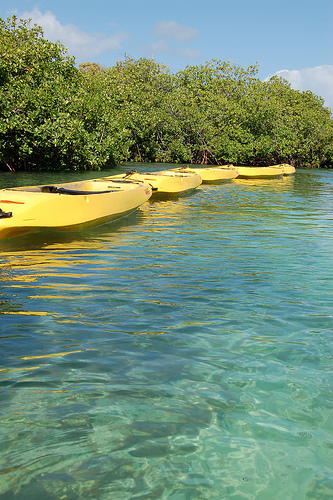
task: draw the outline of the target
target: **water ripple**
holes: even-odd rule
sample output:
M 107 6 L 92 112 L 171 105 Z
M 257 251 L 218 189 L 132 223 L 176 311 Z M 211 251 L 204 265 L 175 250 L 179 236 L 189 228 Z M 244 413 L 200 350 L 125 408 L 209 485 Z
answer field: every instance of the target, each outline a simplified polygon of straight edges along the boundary
M 333 485 L 330 457 L 333 445 L 331 420 L 332 404 L 332 237 L 333 173 L 324 171 L 299 171 L 294 177 L 267 181 L 237 181 L 217 186 L 204 184 L 192 195 L 175 200 L 150 202 L 125 220 L 76 234 L 42 234 L 4 242 L 1 248 L 0 281 L 0 385 L 1 415 L 0 496 L 7 499 L 40 499 L 112 498 L 201 499 L 237 498 L 263 500 L 278 500 L 308 498 L 324 499 L 332 497 Z

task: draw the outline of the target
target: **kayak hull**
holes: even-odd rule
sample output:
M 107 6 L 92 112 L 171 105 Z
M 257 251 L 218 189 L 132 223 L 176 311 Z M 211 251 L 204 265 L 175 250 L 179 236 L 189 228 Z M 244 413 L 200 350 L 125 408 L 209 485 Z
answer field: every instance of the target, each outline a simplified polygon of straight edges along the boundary
M 296 171 L 295 167 L 289 164 L 280 164 L 273 167 L 278 168 L 282 168 L 283 170 L 283 176 L 286 176 L 294 174 Z
M 76 231 L 81 230 L 108 222 L 124 216 L 133 211 L 150 198 L 152 191 L 148 183 L 130 183 L 122 184 L 96 179 L 96 180 L 73 183 L 59 184 L 52 186 L 35 186 L 15 188 L 11 188 L 0 190 L 0 240 L 33 231 L 47 230 L 56 231 Z
M 237 166 L 238 174 L 239 172 L 238 178 L 246 178 L 250 179 L 253 178 L 257 179 L 264 178 L 277 178 L 282 177 L 283 173 L 283 169 L 280 167 L 249 167 Z

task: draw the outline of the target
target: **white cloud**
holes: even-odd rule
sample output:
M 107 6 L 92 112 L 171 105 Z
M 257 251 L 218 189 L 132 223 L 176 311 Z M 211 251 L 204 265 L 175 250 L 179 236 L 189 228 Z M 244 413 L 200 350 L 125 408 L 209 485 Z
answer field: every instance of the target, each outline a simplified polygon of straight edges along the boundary
M 273 75 L 269 75 L 264 81 L 268 81 L 273 76 L 281 77 L 289 81 L 292 87 L 296 90 L 305 91 L 309 90 L 315 94 L 321 97 L 325 100 L 325 105 L 333 110 L 333 65 L 323 65 L 311 68 L 306 68 L 299 70 L 289 70 L 285 69 L 277 72 Z
M 157 23 L 154 29 L 153 34 L 163 39 L 170 39 L 176 42 L 180 43 L 184 43 L 192 41 L 196 37 L 200 35 L 197 30 L 193 28 L 179 24 L 173 21 L 162 21 Z
M 45 38 L 52 42 L 60 41 L 67 49 L 69 56 L 75 56 L 76 62 L 86 62 L 91 58 L 96 56 L 101 53 L 108 51 L 115 51 L 121 49 L 121 43 L 127 36 L 124 32 L 118 31 L 113 36 L 109 37 L 103 34 L 90 34 L 80 30 L 79 28 L 72 24 L 62 25 L 51 11 L 47 11 L 43 14 L 37 7 L 33 11 L 20 13 L 18 17 L 27 19 L 31 18 L 33 24 L 37 24 L 43 28 Z
M 153 53 L 166 53 L 169 51 L 169 47 L 167 46 L 163 40 L 159 40 L 159 41 L 155 43 L 155 42 L 149 44 L 148 50 L 152 52 Z
M 199 36 L 198 31 L 193 28 L 179 24 L 173 21 L 161 21 L 154 26 L 153 35 L 159 38 L 157 42 L 150 43 L 146 50 L 154 54 L 165 54 L 181 58 L 187 60 L 192 59 L 200 59 L 201 57 L 200 51 L 196 48 L 180 47 L 179 44 L 186 44 L 191 42 L 194 38 Z

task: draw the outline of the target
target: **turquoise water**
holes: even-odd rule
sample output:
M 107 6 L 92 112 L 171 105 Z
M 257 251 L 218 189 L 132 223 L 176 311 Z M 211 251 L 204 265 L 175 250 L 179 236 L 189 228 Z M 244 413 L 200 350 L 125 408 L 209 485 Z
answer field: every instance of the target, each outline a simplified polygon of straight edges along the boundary
M 0 242 L 0 416 L 0 500 L 107 499 L 147 499 L 320 500 L 333 498 L 332 338 L 333 286 L 333 171 L 302 171 L 284 179 L 255 181 L 237 180 L 219 185 L 203 185 L 193 193 L 179 199 L 149 202 L 122 220 L 79 233 L 57 234 L 43 233 Z M 33 183 L 33 176 L 2 174 L 2 185 Z M 58 180 L 48 175 L 45 182 Z

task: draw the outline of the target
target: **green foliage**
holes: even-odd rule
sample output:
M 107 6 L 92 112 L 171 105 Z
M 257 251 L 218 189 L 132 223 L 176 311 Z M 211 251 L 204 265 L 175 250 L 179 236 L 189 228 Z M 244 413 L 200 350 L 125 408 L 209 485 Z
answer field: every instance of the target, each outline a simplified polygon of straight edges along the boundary
M 0 70 L 0 162 L 11 170 L 20 169 L 41 170 L 99 169 L 106 163 L 114 163 L 112 149 L 101 140 L 96 140 L 99 131 L 88 125 L 85 115 L 86 108 L 90 105 L 90 95 L 83 83 L 83 76 L 74 64 L 74 59 L 67 56 L 65 48 L 59 43 L 54 44 L 44 40 L 41 28 L 29 26 L 30 22 L 25 20 L 18 21 L 15 16 L 6 21 L 0 20 L 1 65 Z
M 76 68 L 74 59 L 68 56 L 65 48 L 59 43 L 52 43 L 44 39 L 42 29 L 36 25 L 31 28 L 29 20 L 19 20 L 14 16 L 6 21 L 0 20 L 0 165 L 4 168 L 38 170 L 100 169 L 125 161 L 168 162 L 214 164 L 241 164 L 266 165 L 284 162 L 298 166 L 319 167 L 333 167 L 333 134 L 332 117 L 322 99 L 309 92 L 294 91 L 287 81 L 275 77 L 266 83 L 257 78 L 258 69 L 255 65 L 245 69 L 233 63 L 214 60 L 200 66 L 189 66 L 173 76 L 165 66 L 146 59 L 126 59 L 109 68 L 88 62 Z

